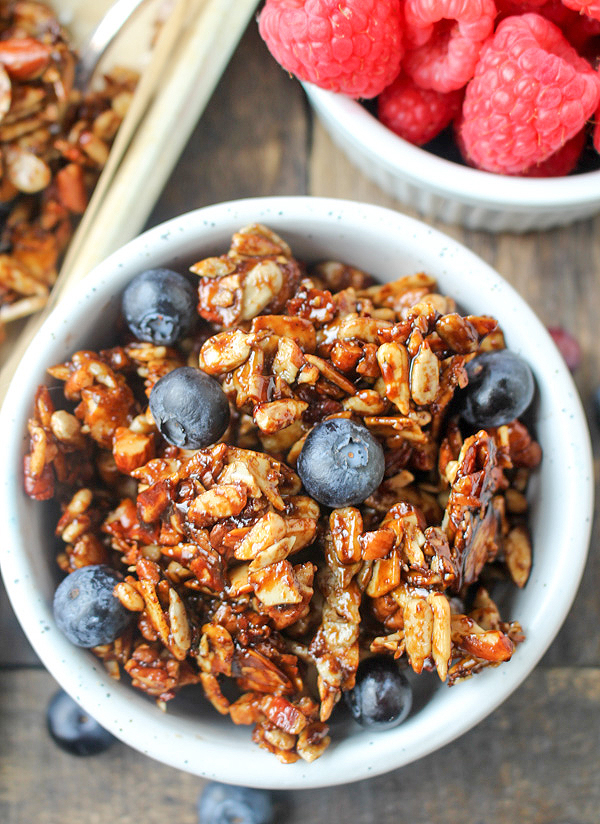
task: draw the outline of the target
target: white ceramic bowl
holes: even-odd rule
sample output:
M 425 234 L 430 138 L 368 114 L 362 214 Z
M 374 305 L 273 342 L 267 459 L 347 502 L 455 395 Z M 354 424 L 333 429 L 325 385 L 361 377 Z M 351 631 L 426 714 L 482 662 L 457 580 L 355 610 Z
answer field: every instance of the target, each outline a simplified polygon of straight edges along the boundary
M 588 431 L 572 379 L 544 327 L 513 289 L 474 254 L 439 232 L 391 210 L 339 200 L 276 197 L 225 203 L 189 213 L 156 227 L 130 243 L 96 268 L 69 301 L 58 306 L 31 344 L 10 387 L 0 418 L 0 508 L 6 524 L 0 549 L 3 575 L 14 609 L 33 646 L 56 680 L 98 721 L 126 743 L 156 759 L 183 770 L 232 783 L 277 788 L 309 788 L 351 782 L 385 772 L 428 754 L 468 730 L 501 703 L 531 671 L 559 630 L 574 597 L 586 557 L 592 509 L 592 472 Z M 285 237 L 298 257 L 308 260 L 339 258 L 366 269 L 384 281 L 421 270 L 437 276 L 442 291 L 451 295 L 469 312 L 493 313 L 501 322 L 510 347 L 525 356 L 533 368 L 539 389 L 537 432 L 545 456 L 532 493 L 531 523 L 535 557 L 531 578 L 524 590 L 516 593 L 509 617 L 520 619 L 528 637 L 509 662 L 449 689 L 432 675 L 414 681 L 430 685 L 430 698 L 399 728 L 376 734 L 347 721 L 335 728 L 333 744 L 319 761 L 285 766 L 251 742 L 249 728 L 236 727 L 200 699 L 194 704 L 176 699 L 165 714 L 124 680 L 112 681 L 92 653 L 73 647 L 55 627 L 50 606 L 58 576 L 55 563 L 56 548 L 46 506 L 30 501 L 22 491 L 21 470 L 26 444 L 26 424 L 37 384 L 46 381 L 45 367 L 65 359 L 77 348 L 110 344 L 122 289 L 139 270 L 162 265 L 182 267 L 203 256 L 223 253 L 234 230 L 254 221 L 263 222 Z
M 430 218 L 463 225 L 468 228 L 497 232 L 508 231 L 521 233 L 534 230 L 543 230 L 589 217 L 600 211 L 600 171 L 596 171 L 558 178 L 535 179 L 506 176 L 480 171 L 443 159 L 402 139 L 381 123 L 358 102 L 343 95 L 323 90 L 307 82 L 304 87 L 313 107 L 334 141 L 363 173 L 396 198 Z

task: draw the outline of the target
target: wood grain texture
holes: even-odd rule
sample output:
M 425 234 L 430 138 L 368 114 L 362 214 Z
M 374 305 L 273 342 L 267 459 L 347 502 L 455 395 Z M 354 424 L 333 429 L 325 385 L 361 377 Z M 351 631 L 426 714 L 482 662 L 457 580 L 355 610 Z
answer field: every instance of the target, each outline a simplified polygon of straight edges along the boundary
M 39 660 L 31 647 L 19 625 L 13 612 L 5 588 L 0 578 L 0 667 L 5 666 L 15 667 L 20 666 L 29 666 L 39 664 Z
M 309 126 L 307 105 L 302 89 L 267 54 L 254 22 L 252 22 L 184 152 L 147 224 L 153 225 L 188 210 L 231 199 L 279 194 L 284 195 L 307 194 L 307 186 Z
M 600 793 L 597 777 L 600 770 L 600 669 L 549 668 L 537 670 L 503 706 L 473 730 L 436 753 L 389 774 L 336 789 L 290 792 L 282 799 L 286 810 L 279 815 L 277 824 L 308 824 L 316 821 L 331 824 L 397 824 L 404 821 L 413 824 L 521 824 L 597 824 Z M 57 749 L 45 730 L 45 708 L 57 684 L 42 670 L 0 671 L 0 727 L 3 733 L 0 754 L 0 820 L 5 824 L 104 824 L 130 824 L 168 822 L 196 824 L 195 802 L 204 784 L 202 780 L 157 763 L 118 742 L 103 754 L 87 758 L 76 758 Z

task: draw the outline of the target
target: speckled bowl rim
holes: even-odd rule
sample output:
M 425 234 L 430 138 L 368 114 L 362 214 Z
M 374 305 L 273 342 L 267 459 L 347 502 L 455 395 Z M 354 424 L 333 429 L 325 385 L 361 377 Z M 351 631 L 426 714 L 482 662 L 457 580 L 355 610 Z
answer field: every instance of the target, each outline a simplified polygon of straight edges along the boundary
M 557 633 L 573 601 L 585 562 L 590 533 L 593 501 L 593 477 L 589 433 L 573 381 L 549 335 L 529 307 L 505 281 L 478 257 L 450 238 L 418 221 L 384 208 L 348 201 L 303 197 L 276 197 L 241 200 L 207 207 L 163 223 L 132 241 L 94 269 L 67 301 L 57 307 L 39 331 L 20 364 L 0 414 L 0 506 L 7 527 L 0 550 L 0 561 L 6 587 L 17 617 L 34 648 L 55 679 L 97 720 L 124 742 L 159 761 L 207 778 L 245 785 L 283 789 L 322 787 L 352 782 L 384 773 L 427 755 L 470 729 L 504 701 L 533 669 Z M 540 497 L 533 501 L 532 520 L 542 542 L 529 582 L 515 608 L 526 613 L 528 637 L 510 661 L 451 689 L 440 685 L 427 705 L 398 728 L 377 735 L 350 724 L 352 734 L 335 741 L 319 762 L 283 765 L 250 742 L 250 731 L 209 716 L 198 720 L 163 712 L 124 682 L 113 682 L 91 653 L 72 647 L 55 627 L 51 612 L 50 559 L 38 565 L 39 549 L 32 545 L 37 514 L 21 490 L 20 472 L 26 441 L 25 420 L 31 409 L 34 389 L 57 352 L 76 345 L 75 329 L 114 298 L 136 271 L 178 258 L 172 249 L 202 248 L 202 254 L 220 254 L 231 231 L 258 220 L 281 232 L 293 246 L 310 246 L 319 257 L 328 249 L 357 247 L 349 261 L 365 268 L 378 248 L 380 268 L 407 275 L 401 261 L 411 270 L 429 269 L 463 306 L 474 311 L 485 306 L 498 314 L 513 349 L 526 353 L 537 377 L 541 400 L 538 428 L 550 434 L 540 480 Z M 551 443 L 557 436 L 562 442 L 559 449 Z
M 548 178 L 523 178 L 490 173 L 464 166 L 438 156 L 406 141 L 386 127 L 357 101 L 343 95 L 321 89 L 313 84 L 302 83 L 307 95 L 318 111 L 326 113 L 327 117 L 361 153 L 370 157 L 372 161 L 392 174 L 411 182 L 416 186 L 425 186 L 440 195 L 456 199 L 474 206 L 522 210 L 529 208 L 545 213 L 573 207 L 600 204 L 600 170 L 562 177 Z

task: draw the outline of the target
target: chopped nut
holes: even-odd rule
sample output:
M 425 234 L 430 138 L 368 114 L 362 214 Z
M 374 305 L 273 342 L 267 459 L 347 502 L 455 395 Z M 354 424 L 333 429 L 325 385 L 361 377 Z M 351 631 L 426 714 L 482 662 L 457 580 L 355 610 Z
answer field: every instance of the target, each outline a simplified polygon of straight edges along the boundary
M 250 573 L 284 560 L 294 548 L 296 540 L 294 537 L 287 537 L 279 540 L 259 552 L 256 555 L 248 567 Z
M 389 555 L 395 543 L 396 537 L 392 531 L 388 529 L 379 529 L 373 532 L 365 532 L 359 537 L 359 541 L 363 560 L 375 560 L 384 558 Z
M 365 593 L 372 598 L 380 597 L 395 589 L 400 584 L 400 561 L 397 552 L 392 552 L 389 558 L 376 560 L 373 566 L 370 580 Z
M 363 521 L 360 511 L 354 507 L 346 507 L 332 511 L 329 522 L 334 550 L 340 563 L 345 564 L 355 563 L 361 559 L 361 548 L 359 538 L 363 528 Z
M 506 510 L 512 514 L 523 514 L 527 512 L 528 506 L 527 499 L 523 493 L 514 488 L 510 487 L 505 491 Z
M 341 340 L 357 339 L 369 343 L 379 343 L 379 329 L 387 324 L 379 319 L 362 317 L 349 315 L 340 322 L 336 336 Z
M 335 369 L 326 361 L 310 354 L 305 354 L 305 360 L 317 368 L 324 378 L 330 381 L 344 391 L 352 395 L 356 392 L 354 385 Z
M 199 361 L 200 368 L 208 374 L 213 375 L 219 375 L 231 370 L 246 362 L 250 354 L 250 342 L 251 336 L 238 329 L 216 335 L 205 342 L 200 352 Z
M 442 681 L 446 679 L 451 656 L 451 614 L 450 605 L 445 595 L 433 592 L 427 596 L 428 603 L 432 611 L 433 618 L 432 639 L 432 656 L 435 662 L 439 676 Z
M 377 351 L 377 358 L 385 384 L 386 396 L 398 409 L 402 415 L 408 415 L 410 408 L 409 365 L 408 353 L 402 344 L 390 342 L 382 344 Z
M 75 416 L 68 413 L 64 410 L 58 410 L 52 413 L 50 424 L 54 436 L 65 445 L 81 448 L 85 445 L 85 440 L 81 433 L 81 424 Z
M 121 472 L 128 473 L 137 468 L 144 465 L 154 457 L 154 434 L 147 435 L 131 431 L 131 428 L 119 427 L 115 430 L 113 445 L 113 453 L 116 465 Z
M 236 269 L 236 265 L 232 259 L 226 256 L 220 257 L 207 258 L 197 263 L 190 267 L 190 271 L 204 278 L 221 278 L 233 273 Z
M 247 320 L 252 319 L 262 311 L 279 293 L 283 285 L 283 273 L 278 264 L 273 261 L 266 260 L 256 264 L 246 275 L 243 284 L 241 311 L 241 320 Z
M 485 566 L 495 561 L 490 578 L 508 572 L 518 587 L 525 585 L 531 566 L 531 544 L 525 524 L 528 480 L 542 453 L 519 420 L 465 437 L 450 404 L 456 389 L 467 385 L 466 365 L 473 354 L 503 342 L 492 318 L 458 315 L 454 301 L 435 292 L 435 282 L 423 273 L 373 287 L 367 274 L 336 261 L 303 269 L 283 241 L 263 226 L 252 224 L 235 235 L 228 253 L 196 263 L 200 314 L 218 330 L 170 347 L 130 341 L 99 353 L 83 350 L 48 371 L 63 383 L 65 400 L 74 405 L 74 413 L 55 407 L 50 390 L 40 387 L 29 424 L 30 449 L 24 460 L 26 492 L 40 501 L 56 496 L 63 509 L 56 531 L 65 541 L 57 560 L 66 574 L 84 565 L 107 563 L 124 573 L 113 594 L 136 618 L 122 637 L 93 651 L 116 678 L 121 668 L 163 707 L 184 684 L 200 683 L 209 702 L 235 724 L 254 724 L 253 740 L 284 763 L 318 758 L 330 742 L 326 722 L 343 692 L 353 688 L 361 655 L 365 651 L 404 660 L 417 673 L 434 669 L 449 684 L 509 659 L 524 636 L 519 622 L 506 623 L 481 581 Z M 293 468 L 309 431 L 322 421 L 338 417 L 363 423 L 382 445 L 385 458 L 384 480 L 365 501 L 325 511 L 307 494 Z M 183 450 L 165 442 L 147 410 L 147 397 L 157 379 L 183 364 L 193 364 L 201 340 L 198 364 L 219 380 L 231 406 L 231 423 L 221 442 L 198 450 Z M 84 155 L 86 124 L 74 125 L 73 144 Z M 91 132 L 102 142 L 114 126 L 107 116 Z M 463 613 L 465 593 L 475 591 L 471 611 Z M 231 702 L 228 678 L 240 696 Z
M 508 636 L 498 630 L 484 631 L 471 619 L 463 615 L 452 615 L 452 641 L 460 649 L 466 652 L 484 660 L 497 663 L 510 659 L 514 651 L 514 645 Z
M 305 362 L 302 351 L 298 345 L 291 338 L 284 337 L 279 340 L 277 351 L 272 364 L 273 373 L 289 384 L 294 383 L 299 370 Z
M 425 598 L 418 597 L 410 597 L 404 611 L 404 630 L 406 650 L 411 666 L 416 673 L 420 673 L 426 660 L 432 652 L 432 638 L 434 627 L 434 615 L 431 607 Z
M 252 224 L 241 229 L 233 235 L 231 243 L 231 252 L 246 257 L 260 257 L 274 255 L 281 255 L 287 258 L 291 257 L 291 250 L 287 243 L 277 234 L 262 224 Z
M 238 515 L 246 505 L 247 493 L 240 485 L 226 484 L 220 484 L 198 495 L 192 502 L 187 513 L 195 526 L 202 527 L 213 523 L 222 518 Z
M 191 643 L 191 635 L 189 623 L 185 607 L 180 597 L 174 589 L 170 587 L 169 592 L 169 616 L 170 628 L 174 643 L 182 653 L 187 653 Z
M 424 341 L 421 345 L 417 354 L 412 363 L 410 381 L 411 395 L 416 404 L 420 406 L 432 403 L 435 399 L 437 395 L 439 387 L 439 363 L 438 359 L 431 349 L 427 341 Z
M 248 577 L 249 581 L 253 584 L 256 597 L 266 606 L 276 606 L 284 604 L 294 604 L 302 602 L 302 598 L 292 565 L 287 560 L 282 560 L 256 571 L 251 572 Z
M 532 562 L 531 545 L 527 529 L 523 526 L 517 526 L 508 533 L 503 543 L 504 555 L 511 577 L 516 585 L 520 588 L 524 587 L 529 577 Z
M 268 512 L 254 525 L 234 551 L 234 557 L 240 560 L 250 560 L 256 557 L 260 553 L 277 542 L 286 535 L 286 523 L 282 517 L 274 512 Z
M 143 611 L 145 604 L 144 600 L 135 587 L 130 582 L 120 582 L 115 586 L 114 593 L 117 598 L 118 598 L 125 608 L 131 611 L 138 612 Z
M 49 184 L 51 179 L 51 172 L 48 165 L 34 154 L 19 146 L 6 146 L 3 152 L 7 179 L 19 190 L 26 193 L 34 193 L 46 188 Z
M 308 320 L 297 317 L 281 315 L 261 315 L 253 319 L 250 332 L 255 333 L 267 332 L 270 338 L 278 338 L 280 343 L 284 340 L 290 341 L 296 344 L 302 352 L 314 352 L 316 345 L 316 335 L 314 325 Z
M 254 412 L 254 420 L 261 431 L 266 433 L 271 434 L 287 427 L 296 421 L 300 419 L 303 413 L 308 407 L 308 402 L 286 399 L 273 401 L 257 405 Z
M 376 390 L 362 390 L 345 399 L 342 404 L 345 409 L 360 414 L 373 416 L 383 414 L 389 406 Z

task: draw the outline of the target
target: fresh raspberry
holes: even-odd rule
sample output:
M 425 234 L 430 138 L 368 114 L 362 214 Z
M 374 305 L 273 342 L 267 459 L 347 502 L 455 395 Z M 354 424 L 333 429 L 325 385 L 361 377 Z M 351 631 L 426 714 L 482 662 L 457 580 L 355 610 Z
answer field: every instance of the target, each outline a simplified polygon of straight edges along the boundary
M 580 57 L 556 26 L 538 14 L 528 13 L 507 18 L 499 24 L 495 34 L 484 46 L 473 78 L 467 86 L 463 107 L 460 137 L 467 154 L 478 168 L 498 173 L 517 174 L 545 160 L 579 132 L 596 109 L 600 98 L 600 79 L 586 60 Z
M 548 177 L 560 177 L 565 176 L 572 172 L 576 167 L 585 146 L 586 140 L 586 130 L 582 129 L 579 133 L 569 140 L 556 152 L 540 163 L 522 172 L 520 176 L 541 178 Z
M 425 34 L 429 34 L 427 41 L 408 51 L 403 62 L 403 69 L 422 87 L 447 92 L 463 87 L 472 77 L 479 57 L 482 43 L 492 32 L 497 9 L 493 0 L 406 0 L 404 11 L 407 30 L 410 34 L 409 43 L 416 43 L 416 33 L 419 29 Z
M 564 176 L 570 174 L 575 169 L 584 149 L 587 137 L 586 130 L 584 129 L 565 143 L 558 151 L 551 155 L 542 162 L 531 167 L 519 173 L 519 177 L 534 177 L 539 178 Z M 460 125 L 461 121 L 458 117 L 455 123 L 455 140 L 464 161 L 471 166 L 478 168 L 469 155 L 461 138 Z
M 561 28 L 567 39 L 580 55 L 589 59 L 595 57 L 598 49 L 598 37 L 600 33 L 600 21 L 571 9 L 558 0 L 551 0 L 542 8 L 541 13 Z
M 302 80 L 312 82 L 324 89 L 340 92 L 355 98 L 370 98 L 378 95 L 398 74 L 402 53 L 402 19 L 400 0 L 267 0 L 259 18 L 259 30 L 273 56 L 287 70 Z
M 600 20 L 600 0 L 563 0 L 565 6 L 571 9 L 594 19 Z
M 444 93 L 418 87 L 412 79 L 401 73 L 391 85 L 386 88 L 378 98 L 378 116 L 381 122 L 401 137 L 414 144 L 420 146 L 430 141 L 450 123 L 460 110 L 463 94 L 461 90 Z
M 600 32 L 600 20 L 594 19 L 571 9 L 564 5 L 561 0 L 545 0 L 541 3 L 537 0 L 495 0 L 498 13 L 495 23 L 497 27 L 499 22 L 507 17 L 530 12 L 535 12 L 549 20 L 559 27 L 570 44 L 594 66 L 600 50 L 600 44 L 598 36 Z
M 579 133 L 569 140 L 556 152 L 540 163 L 518 173 L 519 177 L 534 177 L 539 178 L 564 176 L 570 174 L 576 167 L 585 147 L 587 136 L 586 130 L 582 129 Z M 455 119 L 454 130 L 454 136 L 456 144 L 463 159 L 469 165 L 479 169 L 467 151 L 462 138 L 461 128 L 462 120 L 460 116 Z
M 405 52 L 411 51 L 425 44 L 432 37 L 433 31 L 432 26 L 425 27 L 415 26 L 409 23 L 404 18 L 403 29 L 403 44 Z
M 593 131 L 592 133 L 593 145 L 596 151 L 600 154 L 600 105 L 595 113 Z
M 497 9 L 497 15 L 496 22 L 509 16 L 536 11 L 541 14 L 545 14 L 541 9 L 547 4 L 548 0 L 495 0 L 495 4 Z

